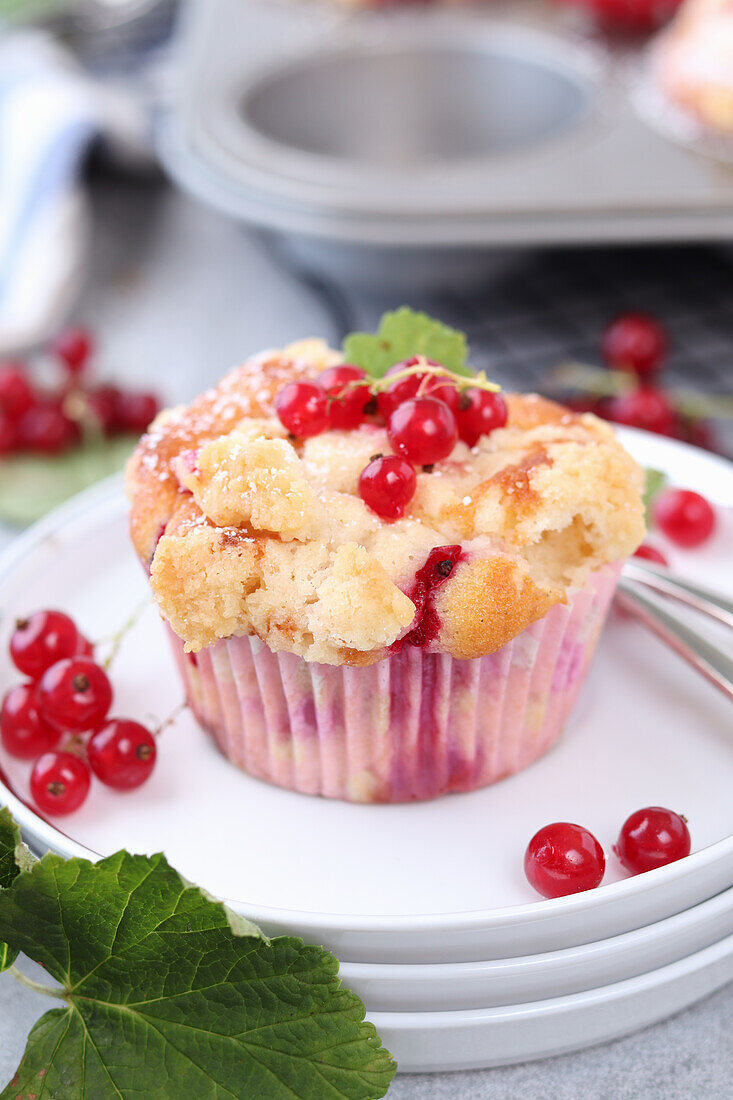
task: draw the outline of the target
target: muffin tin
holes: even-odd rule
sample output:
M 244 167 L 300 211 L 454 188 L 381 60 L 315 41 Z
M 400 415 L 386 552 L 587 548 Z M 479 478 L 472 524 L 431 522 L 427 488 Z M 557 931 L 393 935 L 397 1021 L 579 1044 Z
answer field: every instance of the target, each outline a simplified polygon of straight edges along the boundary
M 730 237 L 733 183 L 731 172 L 653 130 L 636 110 L 633 91 L 645 68 L 639 50 L 610 52 L 603 44 L 570 32 L 551 6 L 519 3 L 464 8 L 421 8 L 348 12 L 323 4 L 289 4 L 284 0 L 211 0 L 206 5 L 190 4 L 179 34 L 180 82 L 175 102 L 160 117 L 156 138 L 163 161 L 176 179 L 203 200 L 244 221 L 282 234 L 287 248 L 313 266 L 369 281 L 372 275 L 401 282 L 410 272 L 429 280 L 421 265 L 447 251 L 449 281 L 462 266 L 450 262 L 450 249 L 469 262 L 471 251 L 555 243 Z

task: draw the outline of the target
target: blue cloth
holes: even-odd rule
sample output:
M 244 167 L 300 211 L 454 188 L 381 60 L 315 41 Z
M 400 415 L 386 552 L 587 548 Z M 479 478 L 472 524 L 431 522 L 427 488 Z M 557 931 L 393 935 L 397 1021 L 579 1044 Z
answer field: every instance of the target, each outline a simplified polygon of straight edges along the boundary
M 43 32 L 28 31 L 6 34 L 0 41 L 0 356 L 46 339 L 63 319 L 84 268 L 88 237 L 85 199 L 78 185 L 81 162 L 91 140 L 102 126 L 92 83 L 74 64 L 68 55 Z

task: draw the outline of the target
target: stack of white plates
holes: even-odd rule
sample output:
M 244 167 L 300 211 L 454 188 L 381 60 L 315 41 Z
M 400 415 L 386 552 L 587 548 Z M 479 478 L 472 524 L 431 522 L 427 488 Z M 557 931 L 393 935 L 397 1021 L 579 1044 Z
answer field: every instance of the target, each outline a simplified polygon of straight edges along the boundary
M 97 786 L 81 811 L 56 825 L 42 821 L 26 803 L 28 767 L 2 754 L 0 801 L 7 801 L 34 846 L 88 858 L 118 850 L 164 851 L 175 866 L 272 932 L 293 932 L 332 949 L 342 962 L 342 979 L 361 995 L 380 1034 L 404 1070 L 431 1070 L 503 1064 L 565 1051 L 625 1033 L 676 1011 L 733 978 L 733 723 L 728 702 L 634 623 L 613 615 L 581 698 L 561 744 L 538 763 L 492 788 L 414 805 L 360 806 L 302 796 L 252 780 L 230 766 L 186 715 L 161 737 L 159 763 L 148 785 L 124 797 Z M 77 498 L 14 544 L 0 562 L 0 599 L 6 622 L 39 606 L 65 606 L 92 637 L 105 636 L 126 619 L 146 588 L 126 539 L 125 505 L 116 481 Z M 674 481 L 702 491 L 721 505 L 718 532 L 703 549 L 683 553 L 667 547 L 676 568 L 732 592 L 733 470 L 722 460 L 670 441 L 628 431 L 623 438 L 642 463 L 666 470 Z M 577 821 L 594 831 L 608 855 L 607 879 L 595 892 L 549 901 L 538 898 L 524 880 L 522 864 L 526 844 L 537 828 L 553 820 Z M 157 614 L 150 608 L 127 636 L 113 670 L 117 713 L 144 719 L 151 710 L 164 719 L 181 697 Z M 645 805 L 666 805 L 688 816 L 693 842 L 691 857 L 645 875 L 625 879 L 611 849 L 627 814 Z M 5 653 L 3 634 L 0 675 L 2 689 L 17 678 Z

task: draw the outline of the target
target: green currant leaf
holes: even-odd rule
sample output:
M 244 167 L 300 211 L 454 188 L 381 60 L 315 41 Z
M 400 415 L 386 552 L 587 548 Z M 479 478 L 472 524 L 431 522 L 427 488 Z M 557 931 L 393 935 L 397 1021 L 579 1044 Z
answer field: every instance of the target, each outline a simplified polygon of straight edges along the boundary
M 22 454 L 0 460 L 0 520 L 23 525 L 33 522 L 57 505 L 101 479 L 122 469 L 138 439 L 126 434 L 109 440 L 99 437 L 87 439 L 81 444 L 57 456 Z
M 662 471 L 649 467 L 645 469 L 645 488 L 643 494 L 643 499 L 645 507 L 645 517 L 647 527 L 651 526 L 652 519 L 651 514 L 651 508 L 654 498 L 664 489 L 667 484 L 668 479 L 666 474 Z
M 38 1100 L 229 1100 L 371 1100 L 385 1095 L 396 1068 L 356 996 L 339 986 L 337 960 L 324 950 L 292 937 L 265 938 L 254 925 L 229 915 L 226 907 L 185 882 L 160 854 L 148 858 L 121 852 L 96 863 L 47 855 L 0 894 L 0 937 L 43 966 L 60 985 L 57 995 L 68 1003 L 47 1013 L 32 1030 L 16 1077 L 1 1095 L 1 1100 L 36 1094 Z
M 419 355 L 433 359 L 449 370 L 460 375 L 470 376 L 472 372 L 466 365 L 468 350 L 466 338 L 463 334 L 421 312 L 416 312 L 405 306 L 395 311 L 383 314 L 377 334 L 353 333 L 345 338 L 343 349 L 344 361 L 361 367 L 374 378 L 381 378 L 390 367 L 403 360 Z
M 6 807 L 0 810 L 0 890 L 8 888 L 21 871 L 29 869 L 35 861 L 21 839 L 20 829 Z M 0 940 L 0 972 L 10 967 L 19 953 Z

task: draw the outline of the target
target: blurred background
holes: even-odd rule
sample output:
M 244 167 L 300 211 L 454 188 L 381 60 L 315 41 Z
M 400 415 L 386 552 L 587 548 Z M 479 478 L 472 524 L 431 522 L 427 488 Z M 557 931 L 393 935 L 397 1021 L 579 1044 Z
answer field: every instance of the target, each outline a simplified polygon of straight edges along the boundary
M 250 353 L 314 333 L 338 344 L 348 330 L 375 327 L 382 310 L 408 303 L 466 331 L 474 363 L 510 388 L 535 389 L 608 417 L 730 454 L 733 447 L 733 9 L 727 0 L 490 0 L 472 4 L 435 0 L 0 0 L 0 519 L 7 533 L 120 464 L 160 404 L 188 399 Z

